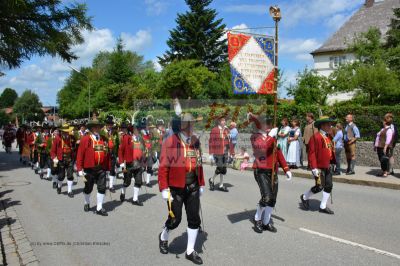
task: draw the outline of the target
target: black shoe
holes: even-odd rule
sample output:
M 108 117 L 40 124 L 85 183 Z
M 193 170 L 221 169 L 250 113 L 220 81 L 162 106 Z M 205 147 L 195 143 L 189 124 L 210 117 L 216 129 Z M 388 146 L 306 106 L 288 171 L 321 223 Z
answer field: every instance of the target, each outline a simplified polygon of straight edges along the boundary
M 53 182 L 53 189 L 57 188 L 57 183 L 55 182 Z
M 90 208 L 90 205 L 89 204 L 85 204 L 84 206 L 84 210 L 85 212 L 89 212 Z
M 225 192 L 229 192 L 227 188 L 224 186 L 218 188 L 219 190 L 220 191 Z
M 201 258 L 197 253 L 196 251 L 193 251 L 189 256 L 186 252 L 185 255 L 186 259 L 190 260 L 191 261 L 195 264 L 199 265 L 203 264 L 203 262 Z
M 110 189 L 109 187 L 109 191 L 112 193 L 115 193 L 115 189 L 116 188 L 112 187 Z
M 132 201 L 132 204 L 138 206 L 143 206 L 143 203 L 138 200 L 136 201 Z
M 68 197 L 73 198 L 74 198 L 74 194 L 71 192 L 69 192 L 68 195 Z
M 350 171 L 345 174 L 347 175 L 355 175 L 355 172 L 354 171 Z
M 319 212 L 328 214 L 333 215 L 334 213 L 334 211 L 333 211 L 327 207 L 324 209 L 319 208 Z
M 339 172 L 334 172 L 333 175 L 338 176 L 336 175 L 341 175 L 341 173 Z
M 57 187 L 57 194 L 61 194 L 61 187 Z
M 210 190 L 213 191 L 214 191 L 215 185 L 214 187 L 214 183 L 213 183 L 211 178 L 210 177 L 209 182 Z
M 161 238 L 161 232 L 159 235 L 159 245 L 160 253 L 164 254 L 168 254 L 169 250 L 168 252 L 168 241 L 162 241 Z
M 121 193 L 120 196 L 120 200 L 122 203 L 125 199 L 125 194 Z
M 389 174 L 393 176 L 395 176 L 395 174 L 393 170 L 389 173 Z
M 96 210 L 96 214 L 99 215 L 104 216 L 108 216 L 108 214 L 103 207 L 101 210 Z
M 254 221 L 254 231 L 258 233 L 262 233 L 263 231 L 263 225 L 261 221 L 261 220 L 259 221 Z
M 39 171 L 40 170 L 36 169 L 34 170 L 35 174 L 39 174 Z
M 149 189 L 150 188 L 152 187 L 151 184 L 151 183 L 146 183 L 146 185 Z
M 40 175 L 40 179 L 43 179 L 44 174 L 42 172 Z
M 262 229 L 265 231 L 269 231 L 273 233 L 276 233 L 277 231 L 277 230 L 272 223 L 270 223 L 266 225 L 262 225 Z
M 303 196 L 305 195 L 303 193 L 300 197 L 302 204 L 302 205 L 305 210 L 309 210 L 309 200 L 304 200 Z

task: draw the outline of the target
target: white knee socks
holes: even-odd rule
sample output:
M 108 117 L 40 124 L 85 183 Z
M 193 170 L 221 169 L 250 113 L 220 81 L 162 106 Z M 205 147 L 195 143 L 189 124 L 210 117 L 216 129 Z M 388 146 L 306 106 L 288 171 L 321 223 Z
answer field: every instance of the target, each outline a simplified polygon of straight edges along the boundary
M 308 200 L 313 194 L 314 193 L 310 190 L 308 190 L 308 191 L 304 193 L 303 199 L 306 200 Z
M 109 188 L 113 188 L 113 184 L 114 182 L 115 176 L 109 176 Z
M 321 201 L 320 206 L 321 209 L 325 209 L 327 204 L 327 202 L 330 196 L 330 193 L 328 193 L 324 191 L 323 192 L 323 196 Z
M 189 256 L 194 250 L 194 248 L 195 244 L 199 229 L 193 229 L 187 228 L 188 241 L 187 244 L 187 250 L 186 252 Z
M 125 194 L 126 188 L 124 187 L 121 188 L 121 193 L 124 194 Z
M 49 168 L 47 168 L 47 178 L 50 178 L 51 173 L 51 169 Z
M 222 174 L 220 174 L 220 182 L 219 187 L 223 187 L 223 181 L 224 175 Z
M 164 227 L 162 232 L 161 235 L 161 240 L 164 241 L 168 241 L 169 235 L 169 230 L 165 227 Z
M 61 188 L 62 186 L 62 181 L 58 181 L 58 187 Z
M 146 184 L 149 184 L 150 182 L 150 180 L 151 174 L 147 173 L 146 178 Z
M 139 188 L 135 186 L 133 188 L 133 201 L 137 201 L 138 199 L 139 192 Z
M 214 174 L 212 178 L 212 182 L 214 183 L 215 179 L 217 175 L 218 174 Z
M 256 212 L 255 217 L 255 221 L 260 221 L 263 213 L 265 209 L 265 207 L 261 207 L 258 203 Z
M 67 180 L 68 189 L 68 193 L 72 192 L 73 181 Z
M 90 194 L 88 194 L 82 193 L 84 194 L 84 198 L 85 204 L 90 204 Z
M 97 208 L 96 206 L 97 211 L 100 211 L 102 208 L 102 206 L 104 198 L 105 195 L 103 194 L 97 193 Z
M 269 224 L 271 216 L 273 209 L 272 207 L 268 206 L 266 207 L 265 208 L 263 220 L 263 224 L 265 225 Z

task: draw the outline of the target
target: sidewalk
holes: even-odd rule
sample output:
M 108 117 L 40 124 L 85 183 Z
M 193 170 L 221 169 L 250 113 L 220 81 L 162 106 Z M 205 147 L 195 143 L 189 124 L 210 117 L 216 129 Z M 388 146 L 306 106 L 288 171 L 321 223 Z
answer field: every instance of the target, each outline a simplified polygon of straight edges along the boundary
M 347 175 L 344 173 L 338 176 L 333 176 L 333 180 L 334 182 L 376 187 L 386 188 L 391 189 L 400 190 L 400 169 L 395 170 L 395 176 L 390 175 L 387 177 L 381 177 L 375 176 L 380 173 L 380 169 L 375 167 L 357 166 L 355 168 L 356 175 Z M 312 173 L 304 168 L 302 169 L 292 169 L 291 171 L 294 177 L 313 179 Z M 204 163 L 210 165 L 210 163 L 208 154 L 203 154 L 203 158 L 205 158 Z M 246 170 L 249 171 L 253 171 L 250 165 Z M 280 168 L 279 174 L 283 175 L 283 172 Z M 307 165 L 307 162 L 304 162 L 304 165 Z M 233 166 L 228 166 L 231 168 Z

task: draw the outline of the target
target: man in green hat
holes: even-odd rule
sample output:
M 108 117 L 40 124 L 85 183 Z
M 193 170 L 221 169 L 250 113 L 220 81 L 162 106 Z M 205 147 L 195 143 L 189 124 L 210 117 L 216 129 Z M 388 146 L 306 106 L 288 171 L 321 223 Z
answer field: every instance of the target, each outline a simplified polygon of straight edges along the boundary
M 334 143 L 332 139 L 332 124 L 336 121 L 328 117 L 322 117 L 316 121 L 315 124 L 319 131 L 310 138 L 309 147 L 309 164 L 312 170 L 312 173 L 315 179 L 315 186 L 300 196 L 301 201 L 304 209 L 309 211 L 309 197 L 322 191 L 323 194 L 319 209 L 319 212 L 333 215 L 334 213 L 331 209 L 327 207 L 327 203 L 333 188 L 333 180 L 332 182 L 333 169 L 332 165 L 336 164 L 335 155 L 335 150 Z

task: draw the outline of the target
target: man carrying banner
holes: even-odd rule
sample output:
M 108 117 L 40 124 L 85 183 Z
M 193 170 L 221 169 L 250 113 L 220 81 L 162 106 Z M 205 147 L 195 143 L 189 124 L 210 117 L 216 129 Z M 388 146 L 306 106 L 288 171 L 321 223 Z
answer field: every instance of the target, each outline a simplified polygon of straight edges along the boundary
M 83 178 L 84 184 L 84 201 L 85 199 L 84 211 L 87 212 L 90 210 L 90 195 L 93 189 L 94 184 L 97 183 L 97 198 L 96 215 L 107 216 L 109 215 L 103 207 L 103 203 L 106 190 L 106 171 L 110 170 L 109 156 L 107 153 L 107 143 L 100 135 L 100 130 L 104 126 L 97 121 L 89 121 L 87 126 L 90 132 L 81 139 L 78 150 L 76 163 L 79 176 Z
M 215 187 L 215 183 L 214 182 L 217 175 L 220 175 L 219 191 L 228 192 L 228 189 L 224 186 L 223 179 L 227 172 L 227 167 L 228 155 L 230 144 L 230 134 L 229 130 L 226 126 L 226 120 L 224 116 L 220 116 L 222 117 L 217 118 L 217 125 L 212 129 L 210 133 L 209 144 L 209 152 L 210 158 L 214 159 L 216 166 L 215 174 L 209 180 L 210 190 L 213 191 Z
M 124 179 L 123 186 L 121 190 L 120 199 L 122 203 L 125 200 L 126 188 L 130 186 L 133 177 L 134 181 L 133 192 L 132 204 L 138 206 L 144 206 L 138 199 L 140 189 L 142 185 L 142 176 L 145 158 L 144 157 L 145 151 L 143 139 L 141 137 L 137 125 L 133 125 L 133 131 L 132 135 L 125 133 L 122 135 L 121 144 L 119 147 L 118 156 L 120 167 L 125 169 L 124 172 Z M 121 126 L 121 128 L 127 128 L 127 126 L 124 122 Z
M 288 180 L 291 180 L 292 175 L 280 149 L 276 147 L 277 143 L 276 137 L 278 130 L 277 128 L 272 129 L 272 125 L 273 119 L 262 115 L 256 116 L 250 114 L 250 121 L 256 124 L 257 131 L 251 137 L 251 142 L 255 158 L 253 165 L 255 179 L 259 187 L 261 194 L 261 198 L 258 204 L 254 220 L 255 224 L 254 228 L 255 232 L 260 233 L 264 231 L 277 232 L 277 230 L 271 222 L 271 215 L 274 207 L 275 207 L 278 191 L 278 164 L 280 165 L 286 174 Z
M 182 208 L 184 204 L 188 223 L 187 233 L 188 237 L 187 247 L 185 257 L 189 260 L 196 264 L 202 264 L 203 262 L 201 258 L 194 249 L 195 244 L 201 223 L 200 214 L 200 198 L 204 191 L 204 184 L 205 186 L 202 164 L 199 139 L 193 134 L 193 124 L 200 119 L 193 118 L 192 114 L 186 113 L 181 116 L 181 123 L 180 130 L 169 137 L 164 142 L 162 147 L 158 177 L 159 188 L 162 193 L 162 197 L 167 203 L 169 214 L 163 230 L 159 237 L 159 247 L 162 254 L 168 254 L 168 245 L 169 231 L 177 228 L 181 221 L 182 217 Z
M 336 121 L 328 117 L 322 117 L 315 122 L 315 126 L 320 130 L 310 138 L 309 147 L 309 163 L 312 170 L 312 173 L 315 179 L 315 186 L 300 196 L 303 208 L 309 211 L 309 199 L 312 195 L 323 191 L 323 194 L 319 209 L 319 212 L 329 214 L 335 214 L 331 209 L 327 207 L 327 203 L 333 188 L 332 176 L 333 174 L 333 169 L 332 165 L 336 164 L 335 157 L 335 150 L 334 143 L 332 140 L 332 124 Z

